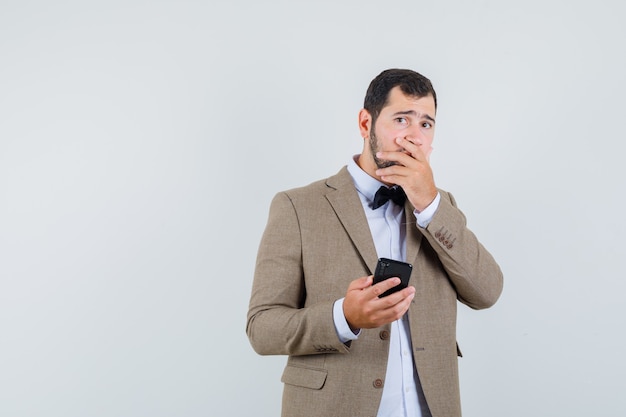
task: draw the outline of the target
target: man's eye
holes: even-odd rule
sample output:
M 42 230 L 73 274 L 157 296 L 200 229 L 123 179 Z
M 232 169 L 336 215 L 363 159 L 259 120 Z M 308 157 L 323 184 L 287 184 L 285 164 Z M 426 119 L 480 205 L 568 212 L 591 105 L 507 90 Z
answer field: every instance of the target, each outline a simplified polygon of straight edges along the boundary
M 428 129 L 432 128 L 432 124 L 428 122 L 424 122 L 422 125 L 423 127 Z
M 402 117 L 399 117 L 395 119 L 398 123 L 403 124 L 407 124 L 408 122 L 406 118 Z

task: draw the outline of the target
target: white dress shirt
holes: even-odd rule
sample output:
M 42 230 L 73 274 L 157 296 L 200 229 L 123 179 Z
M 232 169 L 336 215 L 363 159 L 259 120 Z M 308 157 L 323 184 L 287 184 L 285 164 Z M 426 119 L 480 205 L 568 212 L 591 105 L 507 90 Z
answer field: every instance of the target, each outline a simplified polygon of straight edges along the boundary
M 430 417 L 413 361 L 408 315 L 391 323 L 390 347 L 383 393 L 377 417 L 414 417 Z M 406 261 L 406 229 L 404 223 L 404 208 L 389 201 L 374 211 L 370 207 L 377 189 L 384 184 L 365 173 L 355 162 L 357 155 L 348 163 L 348 170 L 352 177 L 365 211 L 378 256 L 402 261 Z M 334 303 L 333 317 L 338 336 L 343 343 L 357 339 L 360 333 L 354 334 L 350 328 L 343 314 L 343 298 Z M 426 227 L 439 206 L 440 196 L 438 193 L 436 199 L 422 212 L 415 211 L 416 222 L 422 227 Z

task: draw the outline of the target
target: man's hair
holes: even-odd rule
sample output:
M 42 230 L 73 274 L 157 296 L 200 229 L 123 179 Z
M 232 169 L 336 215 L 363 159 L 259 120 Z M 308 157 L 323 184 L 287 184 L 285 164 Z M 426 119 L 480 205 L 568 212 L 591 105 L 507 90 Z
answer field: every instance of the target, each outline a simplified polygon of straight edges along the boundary
M 372 115 L 372 123 L 374 123 L 382 110 L 387 103 L 389 93 L 394 87 L 399 86 L 402 92 L 406 95 L 417 98 L 421 98 L 430 95 L 433 97 L 436 111 L 437 105 L 437 100 L 435 91 L 429 79 L 414 71 L 406 69 L 387 69 L 374 78 L 370 84 L 366 93 L 364 101 L 364 108 Z

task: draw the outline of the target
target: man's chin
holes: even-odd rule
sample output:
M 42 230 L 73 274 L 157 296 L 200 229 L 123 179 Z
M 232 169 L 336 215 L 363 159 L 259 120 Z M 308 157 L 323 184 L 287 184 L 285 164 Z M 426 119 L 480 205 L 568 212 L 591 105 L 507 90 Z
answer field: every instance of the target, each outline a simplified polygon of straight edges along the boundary
M 385 161 L 377 160 L 375 161 L 378 168 L 381 169 L 393 166 L 398 165 L 398 163 L 394 161 Z

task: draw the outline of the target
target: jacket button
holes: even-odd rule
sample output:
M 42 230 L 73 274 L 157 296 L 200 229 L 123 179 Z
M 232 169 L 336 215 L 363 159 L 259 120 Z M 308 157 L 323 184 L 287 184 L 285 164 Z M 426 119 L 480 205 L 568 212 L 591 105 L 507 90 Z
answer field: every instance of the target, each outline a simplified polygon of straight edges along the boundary
M 380 330 L 379 336 L 381 340 L 389 340 L 390 335 L 388 330 L 382 330 L 381 332 Z
M 438 238 L 442 235 L 441 234 L 438 230 L 435 234 L 435 237 Z
M 379 389 L 383 387 L 383 380 L 381 379 L 377 379 L 373 382 L 373 386 L 378 389 Z

